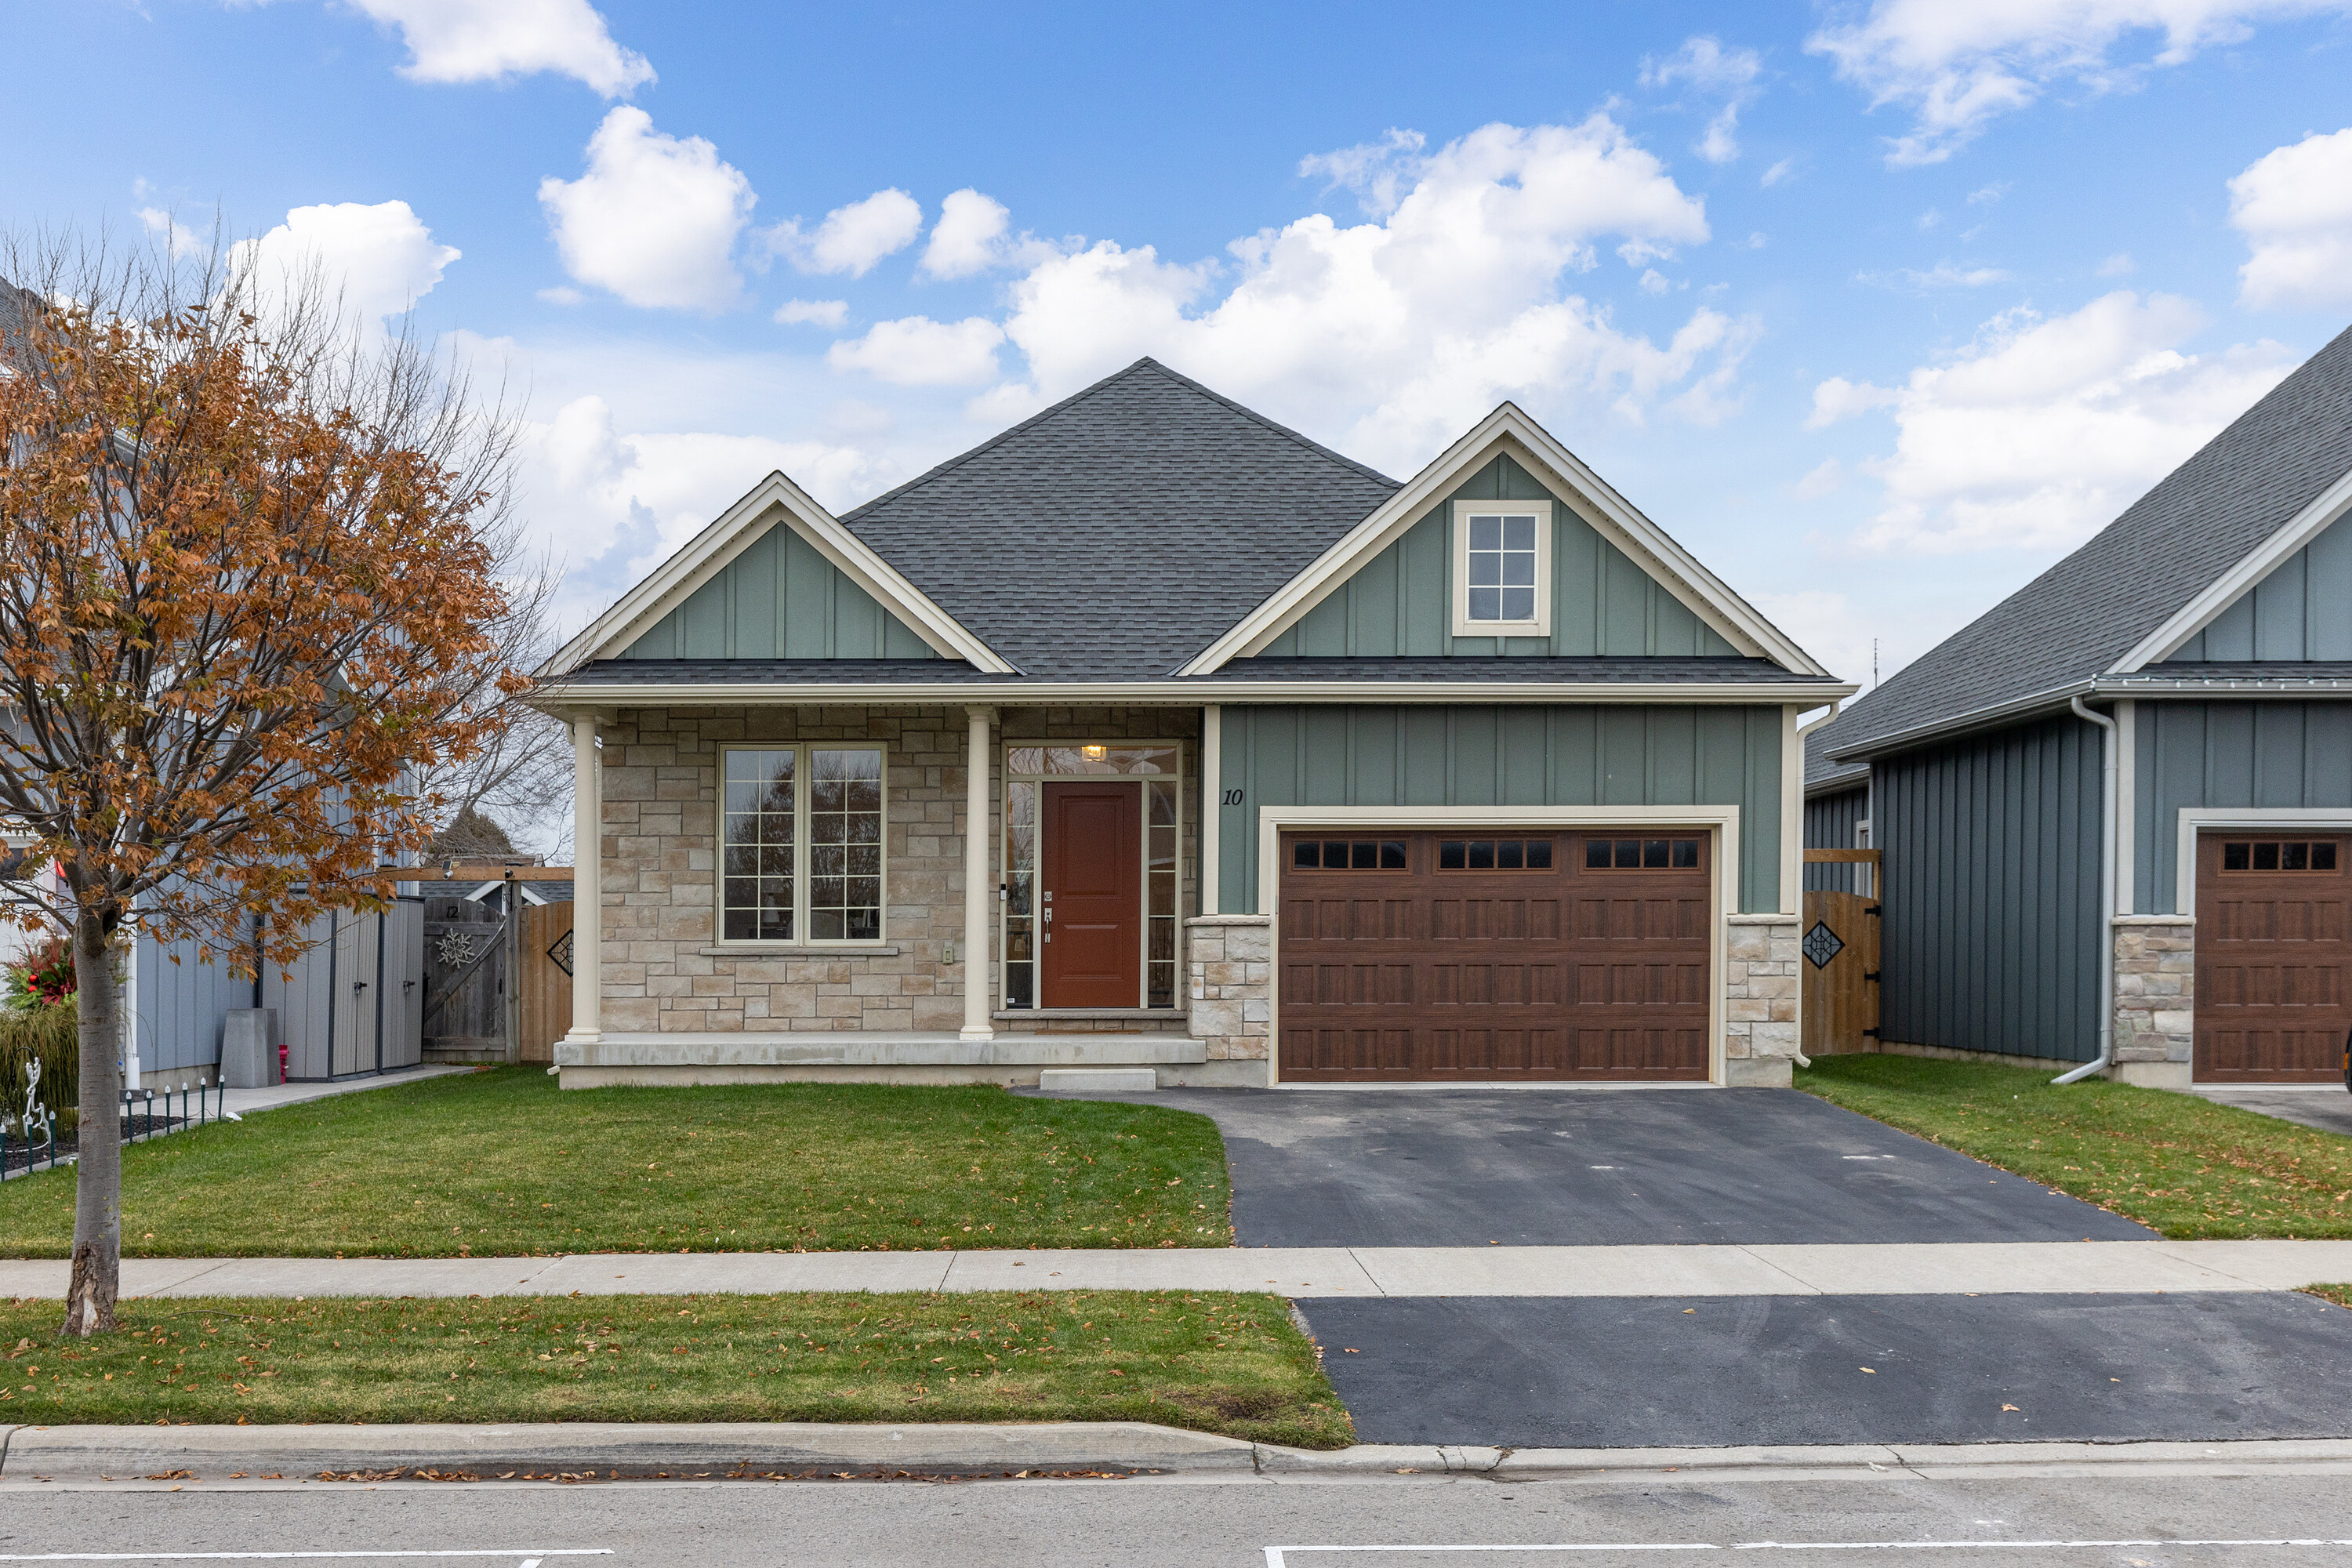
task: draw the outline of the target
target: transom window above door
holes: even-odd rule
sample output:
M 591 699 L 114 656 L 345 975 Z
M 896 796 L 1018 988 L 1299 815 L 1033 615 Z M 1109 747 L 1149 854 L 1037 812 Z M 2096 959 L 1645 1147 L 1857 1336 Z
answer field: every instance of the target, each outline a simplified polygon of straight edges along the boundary
M 878 747 L 785 746 L 728 748 L 722 759 L 720 936 L 726 942 L 879 942 L 883 931 L 884 759 Z
M 1455 585 L 1454 636 L 1549 636 L 1550 503 L 1456 501 L 1454 519 Z

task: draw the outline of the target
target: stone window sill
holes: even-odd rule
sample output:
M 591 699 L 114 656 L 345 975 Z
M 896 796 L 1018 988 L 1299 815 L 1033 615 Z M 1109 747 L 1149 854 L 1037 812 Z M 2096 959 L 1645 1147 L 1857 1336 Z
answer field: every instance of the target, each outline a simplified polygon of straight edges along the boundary
M 1176 1008 L 1024 1008 L 995 1011 L 992 1016 L 992 1022 L 1002 1023 L 1028 1020 L 1160 1021 L 1181 1021 L 1188 1016 L 1184 1010 Z
M 895 944 L 823 945 L 742 942 L 720 946 L 705 947 L 698 950 L 698 955 L 709 957 L 761 958 L 782 957 L 896 957 L 903 951 Z

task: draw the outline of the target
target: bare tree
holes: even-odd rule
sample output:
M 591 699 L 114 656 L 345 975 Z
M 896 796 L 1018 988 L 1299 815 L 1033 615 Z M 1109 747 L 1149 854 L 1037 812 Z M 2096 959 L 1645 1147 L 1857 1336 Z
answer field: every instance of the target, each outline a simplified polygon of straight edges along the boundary
M 113 1327 L 121 1240 L 120 1004 L 111 965 L 118 940 L 139 929 L 194 943 L 204 960 L 249 969 L 256 918 L 267 914 L 259 962 L 290 963 L 310 915 L 329 908 L 383 908 L 399 857 L 421 849 L 448 811 L 429 781 L 468 767 L 501 740 L 524 679 L 507 657 L 535 600 L 509 591 L 522 561 L 505 504 L 513 426 L 405 336 L 354 330 L 316 277 L 263 278 L 217 243 L 207 258 L 108 247 L 69 237 L 0 243 L 0 271 L 18 283 L 0 319 L 0 811 L 60 877 L 6 913 L 69 935 L 79 979 L 81 1116 L 75 1236 L 64 1333 L 84 1336 Z

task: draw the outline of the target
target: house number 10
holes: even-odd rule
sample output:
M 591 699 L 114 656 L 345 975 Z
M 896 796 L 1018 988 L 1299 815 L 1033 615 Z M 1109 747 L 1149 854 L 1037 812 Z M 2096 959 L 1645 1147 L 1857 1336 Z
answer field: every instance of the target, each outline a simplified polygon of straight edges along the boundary
M 1244 791 L 1240 789 L 1229 789 L 1223 792 L 1222 804 L 1228 806 L 1242 805 L 1244 798 Z

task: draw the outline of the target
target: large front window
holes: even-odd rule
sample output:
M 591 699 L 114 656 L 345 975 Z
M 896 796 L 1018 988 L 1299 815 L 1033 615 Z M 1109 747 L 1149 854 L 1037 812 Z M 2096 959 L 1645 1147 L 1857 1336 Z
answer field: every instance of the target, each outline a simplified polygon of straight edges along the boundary
M 883 756 L 871 747 L 777 746 L 731 749 L 725 752 L 722 815 L 721 937 L 728 942 L 878 942 L 883 931 Z

